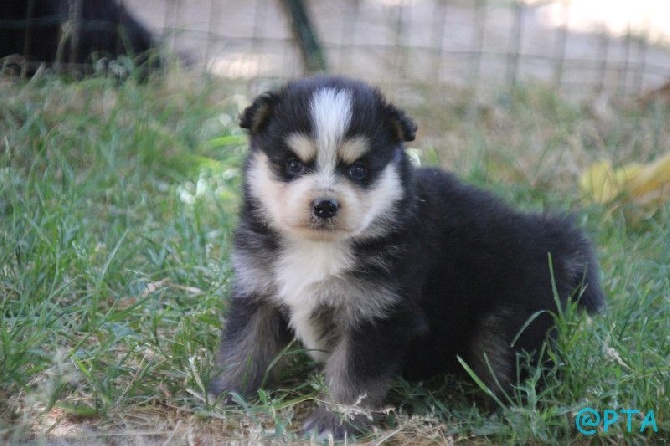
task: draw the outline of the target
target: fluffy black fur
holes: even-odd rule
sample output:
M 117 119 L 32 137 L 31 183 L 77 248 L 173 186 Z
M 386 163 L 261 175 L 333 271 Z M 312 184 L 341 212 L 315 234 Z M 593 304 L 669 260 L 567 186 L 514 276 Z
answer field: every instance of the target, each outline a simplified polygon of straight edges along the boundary
M 345 89 L 352 93 L 352 119 L 346 136 L 366 135 L 371 147 L 363 159 L 371 171 L 368 181 L 352 186 L 373 193 L 381 170 L 393 163 L 403 191 L 384 220 L 383 230 L 370 237 L 354 236 L 347 242 L 355 261 L 333 288 L 344 297 L 357 293 L 354 303 L 372 299 L 383 301 L 383 311 L 351 321 L 352 309 L 329 305 L 320 306 L 309 316 L 328 352 L 324 370 L 332 402 L 374 408 L 383 402 L 391 378 L 398 373 L 412 380 L 462 369 L 456 358 L 461 356 L 493 391 L 508 390 L 516 379 L 516 353 L 537 354 L 554 326 L 550 312 L 557 311 L 551 283 L 553 276 L 561 305 L 573 298 L 591 314 L 605 307 L 598 276 L 598 267 L 589 240 L 568 218 L 526 214 L 515 211 L 490 193 L 461 182 L 451 174 L 438 169 L 413 167 L 403 148 L 403 141 L 413 140 L 416 127 L 404 113 L 385 101 L 379 92 L 362 83 L 343 78 L 319 77 L 290 83 L 281 90 L 261 96 L 241 114 L 241 126 L 249 130 L 251 143 L 247 174 L 262 153 L 270 160 L 277 178 L 290 186 L 292 179 L 282 177 L 283 162 L 294 154 L 286 147 L 285 136 L 294 131 L 310 133 L 309 97 L 320 88 Z M 252 195 L 247 175 L 240 221 L 234 241 L 236 278 L 226 324 L 223 331 L 219 361 L 223 373 L 210 386 L 214 394 L 233 391 L 249 395 L 258 389 L 276 355 L 295 336 L 289 323 L 293 310 L 279 301 L 274 276 L 289 239 L 269 223 L 257 198 Z M 332 409 L 321 407 L 305 422 L 305 430 L 340 437 L 365 425 L 364 417 L 356 416 L 344 422 Z M 242 278 L 250 275 L 256 278 L 257 287 Z
M 63 63 L 87 64 L 103 58 L 115 59 L 122 55 L 128 55 L 133 58 L 136 66 L 146 65 L 149 61 L 146 52 L 155 46 L 151 33 L 116 0 L 85 0 L 81 2 L 80 32 L 76 44 L 72 45 L 72 36 L 65 38 L 63 25 L 70 20 L 70 5 L 74 2 L 67 0 L 3 0 L 0 4 L 0 57 L 20 55 L 33 62 L 28 68 L 29 75 L 33 73 L 40 62 L 52 63 L 57 61 Z M 159 65 L 157 60 L 151 60 L 149 66 L 154 69 Z

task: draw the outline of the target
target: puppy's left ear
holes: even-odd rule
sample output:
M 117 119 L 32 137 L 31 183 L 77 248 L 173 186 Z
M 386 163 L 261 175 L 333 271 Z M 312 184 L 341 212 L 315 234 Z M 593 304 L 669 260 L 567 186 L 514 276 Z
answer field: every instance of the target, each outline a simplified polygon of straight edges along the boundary
M 398 139 L 405 142 L 413 141 L 416 135 L 417 127 L 413 120 L 406 115 L 403 111 L 389 104 L 388 109 L 391 122 L 395 129 Z

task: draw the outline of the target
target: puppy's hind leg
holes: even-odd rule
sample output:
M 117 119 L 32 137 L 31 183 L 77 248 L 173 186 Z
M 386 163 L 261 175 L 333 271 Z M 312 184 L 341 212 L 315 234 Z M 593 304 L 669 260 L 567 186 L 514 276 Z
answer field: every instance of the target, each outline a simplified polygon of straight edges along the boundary
M 522 352 L 534 362 L 538 360 L 542 350 L 542 346 L 553 325 L 553 321 L 551 315 L 545 312 L 534 313 L 506 308 L 502 308 L 484 317 L 480 323 L 469 349 L 469 353 L 466 359 L 471 369 L 492 394 L 492 398 L 500 403 L 506 404 L 508 396 L 512 395 L 514 391 L 514 385 L 528 377 L 528 366 L 532 367 L 540 364 L 524 363 L 517 361 L 517 353 Z M 518 366 L 523 367 L 517 371 Z
M 285 320 L 279 310 L 267 301 L 256 296 L 237 296 L 233 295 L 226 324 L 222 332 L 222 337 L 217 360 L 217 364 L 221 369 L 221 375 L 214 379 L 210 386 L 209 391 L 215 395 L 225 392 L 236 392 L 244 395 L 248 395 L 256 391 L 262 384 L 275 358 L 290 341 L 292 337 Z

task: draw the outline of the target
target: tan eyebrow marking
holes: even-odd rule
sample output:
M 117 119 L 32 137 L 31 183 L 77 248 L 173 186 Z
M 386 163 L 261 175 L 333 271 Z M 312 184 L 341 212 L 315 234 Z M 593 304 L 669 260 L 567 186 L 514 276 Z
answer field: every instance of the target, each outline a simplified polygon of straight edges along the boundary
M 304 162 L 308 162 L 312 161 L 316 158 L 318 150 L 316 141 L 307 135 L 300 133 L 292 133 L 286 137 L 287 146 Z M 337 155 L 344 162 L 349 164 L 354 162 L 360 158 L 370 150 L 367 138 L 363 137 L 353 137 L 342 141 L 337 149 Z
M 310 162 L 316 158 L 317 151 L 316 142 L 312 138 L 300 133 L 293 133 L 287 136 L 286 141 L 289 148 L 304 162 Z
M 342 160 L 346 163 L 353 163 L 370 150 L 367 138 L 363 137 L 354 137 L 349 139 L 345 139 L 338 148 L 338 154 L 341 160 Z

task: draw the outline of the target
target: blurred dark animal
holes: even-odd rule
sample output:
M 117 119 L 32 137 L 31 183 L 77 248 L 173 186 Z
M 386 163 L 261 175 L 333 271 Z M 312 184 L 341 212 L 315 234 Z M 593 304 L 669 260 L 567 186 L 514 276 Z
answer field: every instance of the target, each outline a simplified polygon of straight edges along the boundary
M 25 67 L 27 74 L 33 74 L 42 62 L 50 66 L 57 64 L 69 64 L 90 73 L 95 63 L 97 68 L 122 56 L 128 56 L 125 60 L 134 68 L 138 67 L 155 69 L 161 65 L 157 57 L 151 55 L 150 50 L 155 47 L 155 42 L 150 32 L 117 0 L 1 0 L 0 5 L 0 58 L 5 58 L 3 66 L 20 61 L 20 65 Z
M 657 104 L 664 106 L 670 106 L 670 78 L 668 78 L 664 84 L 648 92 L 642 96 L 639 100 L 639 104 L 645 108 Z

